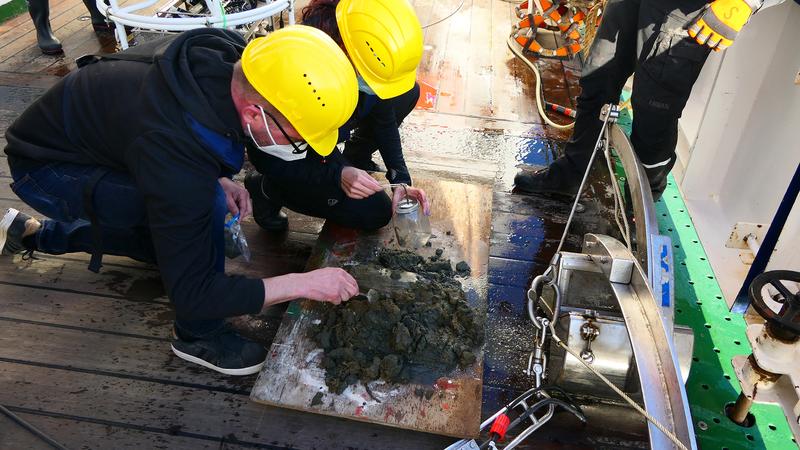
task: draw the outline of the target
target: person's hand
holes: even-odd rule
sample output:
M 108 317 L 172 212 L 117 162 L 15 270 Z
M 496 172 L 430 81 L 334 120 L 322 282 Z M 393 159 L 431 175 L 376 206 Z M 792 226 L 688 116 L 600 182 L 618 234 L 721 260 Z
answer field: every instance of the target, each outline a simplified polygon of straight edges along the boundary
M 341 177 L 341 187 L 347 196 L 354 199 L 363 199 L 383 190 L 383 187 L 372 177 L 366 171 L 349 166 L 342 168 Z
M 707 5 L 705 10 L 695 20 L 688 29 L 688 34 L 702 45 L 706 45 L 716 51 L 724 50 L 730 46 L 740 30 L 747 22 L 753 13 L 761 4 L 763 0 L 714 0 Z
M 301 278 L 300 282 L 303 287 L 303 297 L 313 300 L 332 303 L 336 305 L 353 297 L 359 293 L 358 285 L 355 279 L 348 273 L 342 269 L 338 268 L 324 268 L 301 274 L 298 274 Z
M 252 213 L 252 201 L 248 191 L 242 186 L 229 178 L 224 177 L 219 178 L 219 182 L 225 194 L 228 211 L 233 215 L 239 214 L 240 219 L 243 219 Z
M 265 295 L 263 308 L 267 308 L 275 304 L 299 298 L 306 298 L 312 300 L 331 303 L 337 305 L 359 294 L 359 288 L 357 282 L 349 273 L 339 268 L 323 268 L 304 273 L 294 273 L 262 279 Z
M 430 205 L 426 194 L 424 190 L 410 186 L 406 186 L 405 189 L 402 187 L 397 187 L 394 189 L 392 203 L 392 211 L 396 211 L 398 203 L 406 196 L 406 191 L 408 196 L 417 200 L 421 206 L 425 215 L 430 215 Z

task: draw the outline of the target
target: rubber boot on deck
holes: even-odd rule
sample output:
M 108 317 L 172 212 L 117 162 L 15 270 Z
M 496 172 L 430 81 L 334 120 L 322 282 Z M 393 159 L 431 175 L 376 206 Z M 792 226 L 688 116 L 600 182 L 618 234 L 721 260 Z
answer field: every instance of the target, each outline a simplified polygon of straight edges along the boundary
M 56 55 L 64 53 L 61 43 L 53 34 L 49 20 L 49 5 L 48 0 L 27 0 L 29 12 L 36 30 L 38 46 L 45 55 Z
M 109 33 L 113 33 L 114 29 L 113 23 L 107 22 L 106 18 L 98 9 L 95 0 L 83 0 L 83 2 L 91 16 L 91 21 L 94 31 L 99 32 Z

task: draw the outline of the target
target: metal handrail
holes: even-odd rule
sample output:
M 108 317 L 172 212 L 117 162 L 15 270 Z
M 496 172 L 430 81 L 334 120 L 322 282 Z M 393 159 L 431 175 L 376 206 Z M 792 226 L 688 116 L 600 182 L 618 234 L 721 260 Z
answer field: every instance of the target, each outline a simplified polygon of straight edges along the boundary
M 658 226 L 654 204 L 647 176 L 627 136 L 618 125 L 614 124 L 610 131 L 611 145 L 619 157 L 623 167 L 628 184 L 635 220 L 636 237 L 639 242 L 635 254 L 639 262 L 645 270 L 652 282 L 652 275 L 657 269 L 648 257 L 648 251 L 651 247 L 650 243 L 654 234 L 658 235 Z M 644 245 L 641 241 L 644 236 L 645 240 Z

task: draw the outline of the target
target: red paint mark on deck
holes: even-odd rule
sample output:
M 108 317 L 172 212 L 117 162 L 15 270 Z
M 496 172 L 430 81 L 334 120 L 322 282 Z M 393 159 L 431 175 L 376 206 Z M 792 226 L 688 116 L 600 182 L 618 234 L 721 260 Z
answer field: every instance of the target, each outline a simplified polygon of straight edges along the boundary
M 443 377 L 436 380 L 435 388 L 439 390 L 445 390 L 456 389 L 460 387 L 459 383 L 451 379 L 445 378 Z
M 420 95 L 416 105 L 417 110 L 418 109 L 430 110 L 434 109 L 436 103 L 436 99 L 438 95 L 438 90 L 432 85 L 424 81 L 418 80 L 420 87 Z

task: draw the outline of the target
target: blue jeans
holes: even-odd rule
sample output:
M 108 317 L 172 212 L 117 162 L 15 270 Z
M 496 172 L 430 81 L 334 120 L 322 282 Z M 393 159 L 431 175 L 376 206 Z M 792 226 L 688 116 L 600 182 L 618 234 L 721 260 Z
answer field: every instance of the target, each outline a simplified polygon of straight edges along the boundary
M 98 166 L 58 162 L 46 163 L 16 158 L 8 158 L 13 180 L 12 189 L 20 199 L 47 218 L 35 236 L 36 250 L 48 254 L 60 254 L 78 252 L 91 253 L 95 250 L 91 224 L 84 205 L 84 190 Z M 144 199 L 129 174 L 109 168 L 107 173 L 97 182 L 92 197 L 96 219 L 102 233 L 102 253 L 128 257 L 143 262 L 156 263 L 155 249 L 151 240 Z M 224 325 L 223 319 L 189 321 L 176 318 L 175 325 L 183 337 L 198 338 L 214 333 Z M 218 221 L 220 244 L 222 243 L 223 223 L 226 209 L 224 194 L 219 186 L 216 209 L 222 211 Z M 216 269 L 224 272 L 224 251 L 219 251 L 220 261 L 216 261 Z

